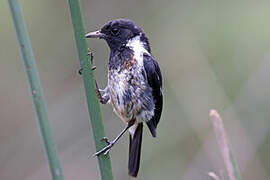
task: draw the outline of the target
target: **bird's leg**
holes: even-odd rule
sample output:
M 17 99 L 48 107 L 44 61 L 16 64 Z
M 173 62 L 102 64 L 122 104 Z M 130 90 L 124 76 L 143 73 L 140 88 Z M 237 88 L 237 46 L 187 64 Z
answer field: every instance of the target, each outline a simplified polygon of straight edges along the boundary
M 102 96 L 100 92 L 101 91 L 98 86 L 97 82 L 95 79 L 96 89 L 96 93 L 98 100 L 99 98 L 100 103 L 105 104 L 108 102 L 109 98 L 105 97 Z M 94 60 L 93 54 L 88 47 L 88 54 L 90 57 L 91 64 L 93 64 L 93 58 Z M 96 66 L 94 66 L 93 65 L 92 70 L 95 70 L 96 68 Z
M 110 97 L 103 97 L 100 92 L 101 91 L 98 87 L 98 85 L 96 81 L 95 80 L 96 88 L 96 94 L 100 102 L 100 103 L 105 104 L 108 102 L 109 98 Z M 88 47 L 88 51 L 87 55 L 90 56 L 90 61 L 92 65 L 93 65 L 93 61 L 94 57 L 92 52 L 91 52 L 89 48 Z M 82 73 L 83 68 L 79 69 L 78 73 L 81 75 Z M 95 67 L 97 66 L 92 66 L 92 70 L 94 70 L 97 68 Z
M 93 61 L 94 57 L 92 52 L 91 52 L 89 48 L 88 49 L 88 54 L 86 55 L 90 56 L 90 61 L 92 65 L 93 65 Z M 92 70 L 95 70 L 97 68 L 95 67 L 97 66 L 92 66 Z
M 102 104 L 106 104 L 109 100 L 109 96 L 106 92 L 106 89 L 104 90 L 99 89 L 97 82 L 95 80 L 96 86 L 96 92 L 97 98 L 98 98 L 100 103 Z M 105 91 L 105 94 L 102 96 L 100 91 Z
M 93 61 L 94 57 L 92 52 L 91 52 L 89 48 L 88 47 L 88 51 L 87 55 L 90 56 L 90 61 L 92 65 L 93 65 Z M 82 74 L 82 72 L 83 68 L 80 68 L 78 72 L 81 76 Z M 95 70 L 97 68 L 95 67 L 97 66 L 92 66 L 92 70 Z
M 103 137 L 102 140 L 104 140 L 107 144 L 107 146 L 102 149 L 94 154 L 93 156 L 97 156 L 103 153 L 104 155 L 108 154 L 108 153 L 113 146 L 122 136 L 130 127 L 134 124 L 135 120 L 133 120 L 129 122 L 125 128 L 126 129 L 123 129 L 119 135 L 112 141 L 110 142 L 107 137 Z
M 109 98 L 110 97 L 103 97 L 100 92 L 101 91 L 98 87 L 98 85 L 96 81 L 95 80 L 96 88 L 96 93 L 98 100 L 99 98 L 100 103 L 105 104 L 108 102 Z M 91 52 L 89 48 L 88 49 L 88 54 L 86 55 L 90 56 L 90 61 L 92 65 L 93 65 L 93 61 L 94 57 L 92 52 Z M 83 71 L 82 67 L 79 71 L 80 76 L 82 73 L 82 69 Z M 97 68 L 95 67 L 97 66 L 92 66 L 92 70 L 94 70 Z
M 95 79 L 96 89 L 96 93 L 98 100 L 99 98 L 100 103 L 105 104 L 107 103 L 109 99 L 107 98 L 105 98 L 101 95 L 100 90 L 98 86 L 97 82 Z M 93 58 L 94 60 L 93 54 L 88 47 L 88 54 L 90 57 L 91 64 L 93 64 Z M 92 70 L 95 70 L 96 68 L 96 66 L 94 66 L 93 65 Z

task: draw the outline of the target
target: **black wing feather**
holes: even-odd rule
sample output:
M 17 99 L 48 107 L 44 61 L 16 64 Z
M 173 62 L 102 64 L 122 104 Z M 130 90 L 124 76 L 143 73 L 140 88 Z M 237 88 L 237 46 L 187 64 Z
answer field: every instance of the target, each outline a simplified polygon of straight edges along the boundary
M 153 97 L 155 102 L 155 106 L 154 115 L 147 123 L 148 127 L 150 130 L 153 137 L 156 137 L 156 129 L 157 125 L 159 122 L 161 115 L 163 104 L 162 85 L 162 77 L 160 69 L 157 62 L 155 61 L 153 57 L 147 54 L 144 54 L 143 58 L 144 66 L 147 76 L 147 80 L 150 87 L 152 88 L 153 92 Z

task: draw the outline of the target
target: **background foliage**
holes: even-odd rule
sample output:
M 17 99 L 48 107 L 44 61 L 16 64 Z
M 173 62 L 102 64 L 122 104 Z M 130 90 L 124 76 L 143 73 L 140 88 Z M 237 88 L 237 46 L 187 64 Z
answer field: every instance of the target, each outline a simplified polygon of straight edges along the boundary
M 141 168 L 138 179 L 177 179 L 190 180 L 197 179 L 208 180 L 207 172 L 212 171 L 225 174 L 222 158 L 217 147 L 208 114 L 210 109 L 216 108 L 222 115 L 231 144 L 239 164 L 243 180 L 270 179 L 269 139 L 270 135 L 270 79 L 270 46 L 269 1 L 238 0 L 220 1 L 208 0 L 204 1 L 186 0 L 156 1 L 152 0 L 144 1 L 121 0 L 107 1 L 103 0 L 95 1 L 82 0 L 81 4 L 86 31 L 96 30 L 110 19 L 122 17 L 132 19 L 143 28 L 150 40 L 154 57 L 158 60 L 164 77 L 164 91 L 165 101 L 164 110 L 157 134 L 159 138 L 153 139 L 145 127 Z M 64 175 L 66 179 L 99 179 L 97 160 L 86 157 L 95 151 L 94 143 L 90 136 L 87 109 L 81 77 L 77 73 L 79 67 L 67 1 L 63 0 L 34 1 L 28 0 L 21 3 L 40 74 L 48 109 L 49 117 L 57 144 Z M 0 41 L 0 179 L 11 180 L 19 179 L 36 180 L 49 179 L 50 176 L 47 169 L 29 95 L 26 79 L 20 57 L 8 7 L 7 1 L 0 1 L 0 24 L 1 30 Z M 99 40 L 89 40 L 89 46 L 94 52 L 96 69 L 95 74 L 100 85 L 105 87 L 107 72 L 106 66 L 110 50 L 105 43 Z M 115 179 L 128 179 L 127 172 L 128 137 L 126 135 L 111 152 L 112 165 Z M 104 105 L 102 109 L 106 135 L 111 138 L 118 134 L 125 125 L 113 113 L 110 105 Z

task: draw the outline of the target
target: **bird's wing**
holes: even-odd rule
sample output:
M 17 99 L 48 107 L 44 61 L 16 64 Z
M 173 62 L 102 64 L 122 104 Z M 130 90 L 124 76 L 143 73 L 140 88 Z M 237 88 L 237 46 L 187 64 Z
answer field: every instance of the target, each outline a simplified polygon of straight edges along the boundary
M 157 136 L 156 135 L 156 129 L 157 125 L 159 122 L 161 115 L 163 103 L 162 86 L 162 77 L 160 69 L 157 62 L 156 62 L 152 56 L 145 53 L 143 57 L 143 61 L 145 72 L 146 70 L 147 79 L 149 86 L 152 88 L 153 92 L 153 96 L 155 104 L 154 116 L 148 121 L 146 122 L 150 130 L 153 137 Z

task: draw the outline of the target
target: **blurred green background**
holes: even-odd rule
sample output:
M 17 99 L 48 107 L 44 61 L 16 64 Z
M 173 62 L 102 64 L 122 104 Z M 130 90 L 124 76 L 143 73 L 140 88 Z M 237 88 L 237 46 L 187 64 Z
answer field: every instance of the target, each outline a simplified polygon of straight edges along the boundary
M 265 180 L 270 179 L 270 109 L 270 35 L 270 13 L 269 9 L 270 1 L 237 0 L 219 1 L 210 0 L 198 1 L 194 0 L 146 1 L 119 0 L 109 1 L 104 0 L 94 1 L 81 0 L 81 4 L 86 32 L 96 30 L 106 22 L 116 18 L 130 18 L 142 27 L 151 41 L 153 55 L 159 62 L 164 77 L 164 109 L 158 129 L 158 137 L 153 139 L 146 127 L 144 133 L 141 166 L 138 179 L 157 180 L 171 179 L 192 180 L 209 180 L 207 173 L 211 171 L 226 178 L 226 173 L 208 115 L 210 109 L 216 108 L 223 118 L 233 151 L 239 164 L 243 179 L 248 180 L 260 179 Z M 82 79 L 78 74 L 79 66 L 67 0 L 28 0 L 21 3 L 37 63 L 48 108 L 49 118 L 57 144 L 64 175 L 66 180 L 83 179 L 99 180 L 99 172 L 96 159 L 86 157 L 95 152 L 91 129 L 89 123 Z M 50 178 L 32 106 L 31 99 L 10 15 L 7 1 L 0 1 L 0 109 L 0 180 L 46 180 Z M 88 40 L 89 47 L 94 53 L 94 60 L 97 67 L 95 74 L 101 87 L 106 86 L 107 68 L 109 50 L 105 42 L 100 40 Z M 126 134 L 113 149 L 111 155 L 114 176 L 116 180 L 132 179 L 127 175 L 128 138 Z M 114 114 L 110 105 L 103 105 L 102 110 L 107 136 L 111 139 L 117 135 L 124 126 L 121 120 Z

